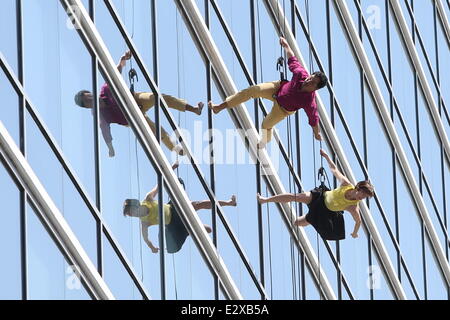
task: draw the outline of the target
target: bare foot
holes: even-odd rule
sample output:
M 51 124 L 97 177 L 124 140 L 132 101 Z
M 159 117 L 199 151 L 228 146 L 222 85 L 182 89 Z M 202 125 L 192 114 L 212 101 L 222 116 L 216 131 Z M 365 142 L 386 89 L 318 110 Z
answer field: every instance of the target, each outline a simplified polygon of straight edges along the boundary
M 197 115 L 201 115 L 203 107 L 204 107 L 204 103 L 203 102 L 199 102 L 198 104 L 198 108 L 196 109 L 196 113 Z
M 214 105 L 211 100 L 210 102 L 209 100 L 208 105 L 209 109 L 210 109 L 215 113 L 213 114 L 217 114 L 221 111 L 220 109 L 220 105 Z
M 230 206 L 236 206 L 237 204 L 236 200 L 236 196 L 234 195 L 233 194 L 230 200 Z
M 211 233 L 212 232 L 212 228 L 210 226 L 206 225 L 204 225 L 205 230 L 206 228 L 207 233 Z
M 257 194 L 257 199 L 260 204 L 266 203 L 265 202 L 265 198 L 263 197 L 258 193 Z

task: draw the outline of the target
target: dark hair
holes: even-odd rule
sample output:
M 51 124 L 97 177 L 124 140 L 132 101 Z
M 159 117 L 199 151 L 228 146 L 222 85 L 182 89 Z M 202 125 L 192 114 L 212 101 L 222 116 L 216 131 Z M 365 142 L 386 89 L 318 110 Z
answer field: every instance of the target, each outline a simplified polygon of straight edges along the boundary
M 322 88 L 325 87 L 328 81 L 328 79 L 326 75 L 323 72 L 317 71 L 313 73 L 314 76 L 319 78 L 319 81 L 317 85 L 317 90 Z
M 355 187 L 356 190 L 361 191 L 372 197 L 374 196 L 374 188 L 372 184 L 368 180 L 364 180 L 357 183 L 357 184 Z
M 90 93 L 90 91 L 86 90 L 81 90 L 74 96 L 74 100 L 77 105 L 81 107 L 85 107 L 83 100 L 83 98 L 86 93 Z
M 126 214 L 131 207 L 139 207 L 140 205 L 140 201 L 137 199 L 127 199 L 124 201 L 123 210 L 123 214 L 124 216 L 128 215 Z

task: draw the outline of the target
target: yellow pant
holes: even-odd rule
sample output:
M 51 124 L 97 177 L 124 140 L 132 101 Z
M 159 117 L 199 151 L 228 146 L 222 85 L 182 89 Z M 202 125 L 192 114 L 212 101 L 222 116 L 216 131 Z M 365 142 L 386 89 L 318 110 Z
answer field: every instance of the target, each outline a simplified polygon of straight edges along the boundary
M 261 142 L 266 143 L 272 139 L 272 130 L 274 126 L 288 116 L 295 113 L 296 111 L 290 112 L 281 107 L 273 97 L 273 95 L 277 93 L 280 87 L 280 81 L 275 81 L 273 82 L 267 82 L 251 86 L 229 97 L 225 100 L 229 108 L 234 107 L 252 98 L 264 98 L 272 101 L 273 105 L 271 111 L 264 119 L 261 126 L 262 128 L 262 138 Z
M 155 105 L 155 98 L 153 93 L 142 92 L 134 93 L 134 97 L 141 110 L 144 115 L 146 120 L 154 134 L 156 135 L 156 125 L 145 113 L 151 108 Z M 187 103 L 185 100 L 173 97 L 173 96 L 163 94 L 162 95 L 168 106 L 170 108 L 178 110 L 184 112 L 186 108 Z M 175 142 L 171 139 L 168 133 L 161 127 L 161 140 L 166 146 L 169 150 L 173 150 L 175 146 Z

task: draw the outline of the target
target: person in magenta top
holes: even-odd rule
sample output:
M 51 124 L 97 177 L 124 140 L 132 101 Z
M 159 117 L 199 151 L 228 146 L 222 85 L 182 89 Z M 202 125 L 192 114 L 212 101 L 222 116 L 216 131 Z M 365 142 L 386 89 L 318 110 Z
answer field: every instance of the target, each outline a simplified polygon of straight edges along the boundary
M 289 115 L 294 114 L 297 110 L 302 109 L 306 112 L 309 124 L 313 129 L 314 135 L 317 140 L 322 140 L 319 127 L 319 117 L 315 100 L 315 91 L 325 86 L 328 80 L 324 73 L 318 71 L 310 75 L 300 63 L 287 42 L 283 37 L 280 37 L 280 43 L 286 51 L 289 69 L 293 74 L 291 81 L 276 81 L 258 84 L 250 87 L 228 97 L 225 101 L 218 105 L 214 104 L 210 101 L 208 105 L 216 114 L 227 108 L 232 108 L 252 98 L 263 98 L 273 101 L 273 106 L 271 111 L 265 118 L 262 123 L 262 137 L 259 146 L 262 147 L 271 140 L 273 127 Z
M 110 124 L 113 123 L 125 126 L 128 126 L 128 122 L 121 110 L 112 93 L 108 83 L 104 83 L 100 90 L 99 103 L 99 110 L 100 126 L 102 135 L 109 150 L 109 156 L 112 157 L 116 154 L 112 143 L 112 139 Z M 133 93 L 136 102 L 144 115 L 147 122 L 154 133 L 156 132 L 156 125 L 145 113 L 155 104 L 154 93 L 142 92 Z M 169 107 L 183 112 L 188 111 L 201 115 L 203 103 L 199 102 L 197 107 L 193 107 L 184 100 L 169 95 L 161 94 Z M 74 100 L 77 105 L 84 108 L 88 108 L 93 110 L 94 106 L 93 101 L 93 96 L 91 92 L 87 90 L 81 90 L 75 96 Z M 174 151 L 181 155 L 184 153 L 182 147 L 174 142 L 163 128 L 161 128 L 161 141 L 172 151 Z M 117 67 L 120 73 L 127 62 L 131 57 L 131 52 L 127 51 L 121 58 Z

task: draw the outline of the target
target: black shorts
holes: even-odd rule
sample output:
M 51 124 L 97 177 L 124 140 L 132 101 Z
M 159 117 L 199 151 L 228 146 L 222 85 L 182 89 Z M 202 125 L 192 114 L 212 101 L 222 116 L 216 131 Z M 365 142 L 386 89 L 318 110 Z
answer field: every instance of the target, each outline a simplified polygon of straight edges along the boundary
M 309 211 L 305 217 L 306 221 L 312 225 L 321 236 L 324 240 L 341 240 L 345 239 L 345 227 L 343 215 L 343 211 L 332 211 L 327 208 L 325 204 L 324 197 L 324 192 L 317 188 L 311 191 L 312 195 L 312 199 L 310 204 L 308 204 Z
M 172 203 L 168 203 L 171 209 L 171 223 L 165 226 L 165 234 L 167 253 L 175 253 L 179 251 L 182 247 L 185 241 L 189 234 L 182 221 L 175 207 Z

